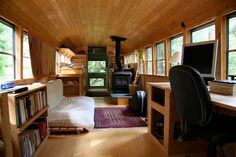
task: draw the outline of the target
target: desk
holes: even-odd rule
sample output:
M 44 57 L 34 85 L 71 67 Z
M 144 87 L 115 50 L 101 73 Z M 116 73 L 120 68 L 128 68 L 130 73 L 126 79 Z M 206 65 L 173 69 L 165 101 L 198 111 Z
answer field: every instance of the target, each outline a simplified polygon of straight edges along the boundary
M 201 152 L 207 152 L 207 142 L 199 140 L 193 141 L 179 142 L 177 139 L 179 132 L 180 122 L 178 117 L 175 111 L 175 108 L 173 104 L 173 100 L 170 86 L 170 82 L 164 82 L 160 83 L 147 83 L 148 87 L 148 132 L 163 150 L 163 156 L 165 155 L 169 156 L 170 155 L 174 155 L 183 154 L 187 155 L 192 153 Z M 219 111 L 223 110 L 228 111 L 235 115 L 236 115 L 236 97 L 231 96 L 227 96 L 216 94 L 211 93 L 210 96 L 215 110 Z

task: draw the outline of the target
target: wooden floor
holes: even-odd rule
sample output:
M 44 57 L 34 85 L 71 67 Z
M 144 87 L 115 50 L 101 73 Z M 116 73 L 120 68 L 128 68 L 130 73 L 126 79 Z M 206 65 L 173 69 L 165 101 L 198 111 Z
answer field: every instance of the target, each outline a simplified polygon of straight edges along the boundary
M 48 140 L 42 149 L 38 156 L 41 157 L 164 157 L 153 139 L 148 135 L 147 131 L 147 127 L 141 127 L 139 128 L 131 128 L 94 130 L 90 132 L 76 135 L 52 136 Z M 104 98 L 98 97 L 100 98 L 95 98 L 96 106 L 102 107 L 103 106 L 116 106 L 108 102 L 110 102 L 108 98 Z

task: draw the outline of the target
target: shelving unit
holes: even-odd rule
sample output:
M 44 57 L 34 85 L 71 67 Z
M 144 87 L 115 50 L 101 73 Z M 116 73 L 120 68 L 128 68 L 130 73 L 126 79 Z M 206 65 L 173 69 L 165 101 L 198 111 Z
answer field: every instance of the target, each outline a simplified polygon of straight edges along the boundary
M 8 98 L 9 114 L 10 121 L 13 146 L 13 151 L 14 157 L 21 157 L 30 156 L 35 157 L 44 144 L 48 137 L 49 136 L 47 118 L 48 113 L 47 98 L 47 91 L 45 85 L 29 85 L 27 91 L 16 94 L 8 94 Z
M 162 149 L 164 154 L 170 156 L 170 155 L 187 154 L 185 155 L 192 154 L 202 152 L 206 152 L 207 148 L 207 142 L 202 140 L 186 141 L 182 142 L 178 140 L 178 138 L 180 131 L 180 122 L 178 117 L 175 111 L 172 95 L 169 82 L 160 83 L 148 83 L 148 131 L 150 135 L 158 144 Z
M 11 132 L 9 117 L 9 109 L 7 103 L 8 105 L 8 100 L 7 95 L 6 93 L 2 93 L 1 95 L 0 93 L 0 140 L 1 140 L 3 145 L 0 144 L 0 156 L 7 157 L 13 157 L 12 143 Z
M 74 96 L 85 95 L 86 89 L 85 90 L 86 84 L 86 80 L 83 73 L 81 74 L 65 74 L 61 75 L 63 74 L 57 76 L 57 78 L 62 80 L 63 82 L 63 94 L 66 96 Z

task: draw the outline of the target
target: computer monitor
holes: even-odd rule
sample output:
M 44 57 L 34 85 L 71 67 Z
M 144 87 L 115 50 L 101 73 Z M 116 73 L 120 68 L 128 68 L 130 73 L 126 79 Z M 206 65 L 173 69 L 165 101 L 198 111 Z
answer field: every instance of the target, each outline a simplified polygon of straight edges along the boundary
M 217 57 L 218 45 L 217 40 L 212 40 L 214 41 L 210 41 L 204 42 L 194 43 L 183 45 L 183 50 L 181 63 L 184 65 L 188 65 L 193 67 L 194 68 L 199 71 L 203 78 L 215 78 L 216 61 Z

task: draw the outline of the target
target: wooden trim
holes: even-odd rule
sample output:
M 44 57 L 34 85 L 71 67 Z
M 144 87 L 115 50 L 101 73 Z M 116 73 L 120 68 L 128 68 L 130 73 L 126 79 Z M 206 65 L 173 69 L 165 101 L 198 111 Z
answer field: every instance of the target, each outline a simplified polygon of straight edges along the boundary
M 183 45 L 186 44 L 190 43 L 191 41 L 191 31 L 187 29 L 184 29 L 183 32 Z
M 5 93 L 1 94 L 0 95 L 0 137 L 2 137 L 4 144 L 4 148 L 5 156 L 8 157 L 13 157 L 12 141 L 11 132 L 9 116 L 8 99 L 7 94 Z
M 20 27 L 15 27 L 15 63 L 16 69 L 15 74 L 16 72 L 16 77 L 17 79 L 21 79 L 22 77 L 22 70 L 21 70 L 23 65 L 22 62 L 22 49 L 21 42 L 22 44 L 21 31 L 22 31 Z
M 170 63 L 170 38 L 166 38 L 164 44 L 165 42 L 165 60 L 166 58 L 165 63 L 165 67 L 166 67 L 165 71 L 165 75 L 168 76 L 169 75 Z
M 221 16 L 216 19 L 216 39 L 218 39 L 218 55 L 220 55 L 216 58 L 218 58 L 217 65 L 219 64 L 219 66 L 217 66 L 217 79 L 226 79 L 226 68 L 227 64 L 226 59 L 227 55 L 226 48 L 227 47 L 226 44 L 226 16 Z
M 153 44 L 152 47 L 152 74 L 156 74 L 156 44 Z

